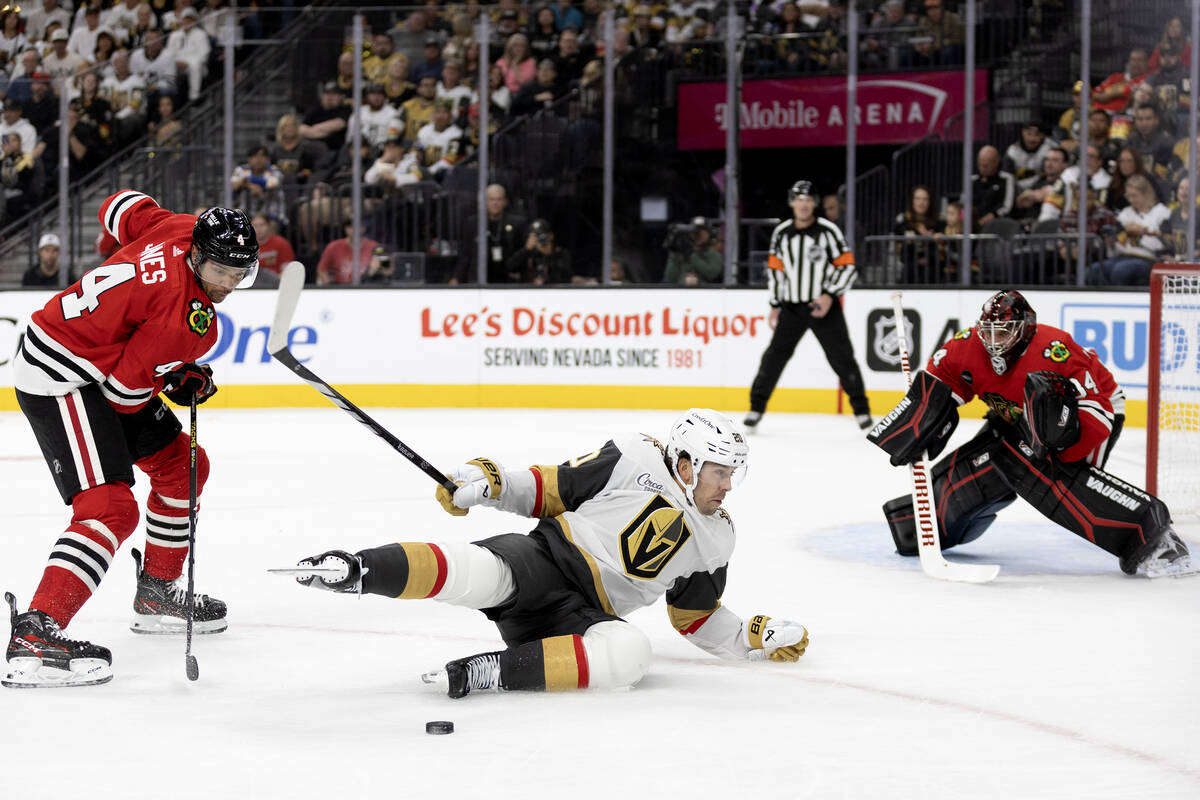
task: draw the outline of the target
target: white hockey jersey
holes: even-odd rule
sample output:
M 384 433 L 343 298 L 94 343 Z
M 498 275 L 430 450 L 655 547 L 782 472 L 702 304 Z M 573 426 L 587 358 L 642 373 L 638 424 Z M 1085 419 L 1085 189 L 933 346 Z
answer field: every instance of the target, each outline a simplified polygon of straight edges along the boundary
M 728 658 L 745 658 L 750 649 L 744 630 L 746 622 L 721 605 L 727 566 L 735 541 L 734 524 L 723 508 L 708 517 L 696 511 L 667 468 L 662 444 L 649 435 L 633 434 L 610 441 L 598 450 L 556 466 L 536 465 L 523 472 L 509 472 L 500 500 L 488 503 L 512 512 L 541 519 L 533 534 L 543 536 L 557 565 L 597 607 L 617 617 L 651 604 L 665 593 L 672 624 L 693 643 L 711 653 Z

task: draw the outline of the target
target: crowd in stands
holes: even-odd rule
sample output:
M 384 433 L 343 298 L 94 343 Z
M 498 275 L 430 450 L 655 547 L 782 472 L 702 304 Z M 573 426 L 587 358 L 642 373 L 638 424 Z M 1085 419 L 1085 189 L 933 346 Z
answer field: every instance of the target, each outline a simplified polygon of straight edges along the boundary
M 1053 131 L 1034 120 L 1023 126 L 1016 141 L 984 145 L 977 153 L 971 194 L 974 231 L 1010 237 L 1016 234 L 1073 234 L 1078 231 L 1080 196 L 1084 196 L 1086 231 L 1098 237 L 1097 252 L 1090 253 L 1086 281 L 1093 285 L 1146 285 L 1154 262 L 1173 259 L 1192 260 L 1196 254 L 1187 253 L 1189 125 L 1189 75 L 1190 47 L 1180 18 L 1172 18 L 1153 47 L 1135 47 L 1129 54 L 1125 68 L 1094 86 L 1085 108 L 1079 83 L 1074 88 L 1074 106 L 1065 111 Z M 950 219 L 963 209 L 959 203 L 946 204 L 946 214 L 939 214 L 939 202 L 958 198 L 935 198 L 927 186 L 915 186 L 905 210 L 897 217 L 893 233 L 907 238 L 897 244 L 907 281 L 957 280 L 959 265 L 945 239 L 955 227 Z M 1066 276 L 1077 254 L 1064 240 L 1057 247 L 1058 276 Z M 1087 153 L 1080 153 L 1081 125 L 1086 117 Z M 941 278 L 931 276 L 931 265 L 943 272 Z M 1087 179 L 1080 177 L 1084 161 Z

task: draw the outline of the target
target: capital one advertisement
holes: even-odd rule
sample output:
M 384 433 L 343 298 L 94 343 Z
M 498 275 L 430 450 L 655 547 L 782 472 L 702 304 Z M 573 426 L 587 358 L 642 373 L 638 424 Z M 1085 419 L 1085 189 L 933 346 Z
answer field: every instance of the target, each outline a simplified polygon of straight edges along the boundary
M 742 148 L 808 147 L 845 145 L 848 114 L 846 76 L 744 81 L 739 115 Z M 942 133 L 946 121 L 965 110 L 965 85 L 962 71 L 930 71 L 861 76 L 857 82 L 856 135 L 859 145 L 897 144 L 915 141 L 934 133 Z M 724 149 L 728 119 L 725 81 L 687 82 L 678 85 L 678 149 Z M 976 70 L 973 87 L 977 104 L 987 99 L 988 71 Z M 976 109 L 975 127 L 978 135 L 987 131 L 987 107 Z

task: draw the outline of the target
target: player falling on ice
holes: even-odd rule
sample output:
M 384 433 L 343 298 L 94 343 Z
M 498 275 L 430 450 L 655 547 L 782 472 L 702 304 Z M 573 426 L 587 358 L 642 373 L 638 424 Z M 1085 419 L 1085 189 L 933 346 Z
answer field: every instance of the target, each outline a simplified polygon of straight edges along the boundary
M 600 449 L 562 464 L 512 472 L 485 458 L 472 460 L 449 476 L 461 486 L 453 495 L 439 487 L 438 500 L 455 516 L 480 503 L 541 520 L 529 534 L 503 534 L 471 544 L 401 543 L 350 553 L 335 550 L 300 561 L 299 565 L 336 570 L 336 574 L 300 575 L 300 583 L 344 593 L 370 593 L 405 599 L 429 598 L 482 611 L 497 625 L 507 649 L 456 660 L 422 678 L 443 685 L 451 698 L 479 690 L 550 690 L 633 686 L 646 674 L 652 654 L 648 637 L 621 617 L 666 595 L 670 621 L 689 641 L 712 654 L 729 659 L 797 661 L 809 642 L 804 625 L 763 616 L 742 619 L 720 603 L 734 541 L 734 525 L 720 503 L 745 472 L 749 447 L 727 417 L 707 409 L 691 409 L 674 422 L 666 449 L 650 435 L 631 435 L 609 441 Z
M 922 372 L 918 372 L 905 399 L 870 432 L 867 438 L 890 454 L 893 466 L 914 463 L 926 449 L 931 459 L 941 452 L 958 422 L 957 407 L 977 396 L 989 407 L 982 430 L 970 441 L 935 464 L 932 475 L 942 550 L 978 539 L 991 524 L 997 513 L 1020 496 L 1051 520 L 1118 557 L 1123 572 L 1154 577 L 1193 573 L 1187 547 L 1173 530 L 1168 508 L 1157 498 L 1102 470 L 1124 422 L 1124 394 L 1112 375 L 1091 350 L 1081 347 L 1064 330 L 1037 323 L 1034 310 L 1018 291 L 999 291 L 985 303 L 977 326 L 960 332 L 936 351 Z M 918 555 L 918 544 L 910 495 L 887 502 L 883 507 L 899 554 Z
M 17 399 L 32 427 L 63 500 L 72 507 L 72 520 L 54 546 L 28 611 L 18 614 L 14 597 L 8 593 L 13 629 L 6 653 L 9 670 L 2 684 L 15 687 L 71 686 L 104 683 L 112 678 L 109 649 L 69 637 L 62 631 L 97 588 L 119 546 L 138 526 L 139 507 L 131 491 L 135 466 L 149 477 L 151 489 L 147 503 L 145 561 L 133 550 L 139 566 L 132 629 L 143 634 L 183 632 L 186 589 L 177 582 L 188 553 L 189 437 L 158 393 L 181 405 L 204 401 L 216 391 L 209 367 L 194 363 L 218 341 L 215 308 L 237 287 L 251 284 L 257 271 L 257 241 L 249 219 L 241 211 L 213 207 L 199 217 L 168 212 L 143 193 L 124 191 L 105 199 L 98 214 L 112 255 L 33 314 L 14 363 Z M 226 629 L 226 606 L 221 601 L 197 593 L 194 608 L 195 632 L 214 633 Z M 198 453 L 198 486 L 203 487 L 210 466 L 202 448 Z

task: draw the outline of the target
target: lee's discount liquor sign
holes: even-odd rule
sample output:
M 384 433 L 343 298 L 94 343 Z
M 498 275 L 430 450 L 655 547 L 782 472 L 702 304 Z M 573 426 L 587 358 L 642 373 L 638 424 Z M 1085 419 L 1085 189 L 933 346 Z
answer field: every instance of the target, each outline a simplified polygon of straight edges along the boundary
M 844 145 L 846 137 L 846 76 L 746 81 L 743 85 L 740 122 L 742 148 L 754 148 Z M 863 145 L 905 143 L 942 131 L 945 122 L 965 109 L 964 75 L 958 71 L 934 71 L 861 76 L 857 84 L 857 142 Z M 725 82 L 681 83 L 678 88 L 678 149 L 723 149 L 728 121 Z M 979 69 L 975 74 L 975 102 L 987 99 L 988 73 Z M 987 130 L 986 109 L 976 109 L 976 131 Z

